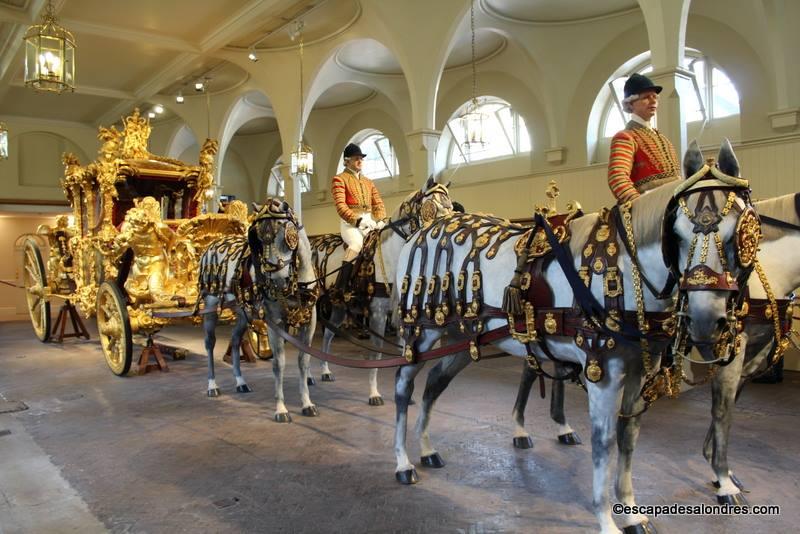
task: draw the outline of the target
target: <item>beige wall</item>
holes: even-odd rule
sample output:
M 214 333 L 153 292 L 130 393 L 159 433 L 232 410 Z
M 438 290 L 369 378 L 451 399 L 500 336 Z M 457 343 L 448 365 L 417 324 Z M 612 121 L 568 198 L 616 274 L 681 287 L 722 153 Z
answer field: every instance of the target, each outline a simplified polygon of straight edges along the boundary
M 49 215 L 0 213 L 0 256 L 7 259 L 0 263 L 0 280 L 6 283 L 0 284 L 0 321 L 19 320 L 30 320 L 24 290 L 6 285 L 9 284 L 22 285 L 22 277 L 23 247 L 28 234 L 34 234 L 40 224 L 53 225 L 55 216 Z M 43 261 L 47 261 L 47 248 L 46 244 L 42 247 Z M 53 313 L 57 313 L 59 303 L 51 305 Z M 39 242 L 43 244 L 47 241 L 39 238 Z

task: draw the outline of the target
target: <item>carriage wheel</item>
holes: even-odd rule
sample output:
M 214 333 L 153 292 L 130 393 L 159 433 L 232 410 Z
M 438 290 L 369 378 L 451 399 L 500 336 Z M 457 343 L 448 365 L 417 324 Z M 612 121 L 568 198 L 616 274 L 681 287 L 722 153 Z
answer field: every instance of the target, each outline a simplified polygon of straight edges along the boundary
M 132 333 L 125 298 L 115 282 L 104 282 L 100 287 L 97 294 L 97 320 L 99 336 L 106 362 L 113 373 L 119 376 L 124 376 L 130 369 L 132 361 Z
M 26 239 L 24 247 L 23 272 L 23 282 L 26 289 L 26 298 L 34 331 L 40 341 L 45 342 L 49 341 L 51 328 L 50 303 L 46 296 L 47 288 L 47 276 L 39 247 L 33 239 Z

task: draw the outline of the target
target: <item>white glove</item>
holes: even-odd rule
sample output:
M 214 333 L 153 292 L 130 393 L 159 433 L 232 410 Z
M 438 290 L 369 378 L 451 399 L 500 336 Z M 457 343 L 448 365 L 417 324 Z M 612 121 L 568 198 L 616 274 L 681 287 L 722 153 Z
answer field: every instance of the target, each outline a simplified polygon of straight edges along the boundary
M 375 223 L 371 219 L 365 218 L 361 218 L 357 223 L 357 227 L 361 232 L 365 234 L 375 228 Z
M 383 229 L 386 225 L 385 221 L 381 220 L 377 222 L 375 226 L 375 229 L 379 230 L 379 231 Z

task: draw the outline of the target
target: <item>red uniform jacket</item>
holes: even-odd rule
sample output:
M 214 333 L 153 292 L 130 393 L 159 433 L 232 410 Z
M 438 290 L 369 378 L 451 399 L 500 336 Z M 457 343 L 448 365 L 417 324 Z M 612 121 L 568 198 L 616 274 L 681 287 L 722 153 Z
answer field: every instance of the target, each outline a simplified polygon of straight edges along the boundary
M 377 189 L 371 180 L 363 176 L 359 178 L 346 168 L 342 173 L 333 177 L 331 190 L 337 212 L 341 218 L 353 226 L 359 217 L 357 212 L 370 212 L 376 222 L 386 217 L 384 204 Z
M 608 184 L 615 197 L 622 203 L 638 197 L 644 186 L 652 181 L 680 176 L 680 166 L 673 146 L 669 140 L 655 129 L 648 128 L 634 121 L 629 121 L 626 125 L 626 129 L 619 132 L 612 138 L 608 170 Z

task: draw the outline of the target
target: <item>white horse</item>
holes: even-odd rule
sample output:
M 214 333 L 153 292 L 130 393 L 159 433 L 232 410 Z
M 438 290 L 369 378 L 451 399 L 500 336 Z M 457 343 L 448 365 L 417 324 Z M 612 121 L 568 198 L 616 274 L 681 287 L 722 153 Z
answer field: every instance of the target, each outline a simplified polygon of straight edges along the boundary
M 305 230 L 298 224 L 288 203 L 271 198 L 258 211 L 247 232 L 247 237 L 227 236 L 211 243 L 201 258 L 199 278 L 200 296 L 205 305 L 203 320 L 208 361 L 208 397 L 220 396 L 220 390 L 215 381 L 213 352 L 216 341 L 215 330 L 219 313 L 218 306 L 232 308 L 236 316 L 231 343 L 233 372 L 238 393 L 247 393 L 252 391 L 243 378 L 240 368 L 240 343 L 249 321 L 259 318 L 266 318 L 281 325 L 283 329 L 297 330 L 299 338 L 307 345 L 311 343 L 316 326 L 316 283 L 311 258 L 311 249 Z M 284 342 L 269 325 L 268 331 L 270 347 L 273 354 L 276 406 L 274 417 L 276 422 L 291 422 L 291 417 L 284 403 L 283 378 L 285 363 Z M 303 416 L 316 416 L 319 412 L 310 399 L 307 382 L 310 356 L 300 351 L 298 358 L 300 373 L 299 384 Z
M 399 253 L 409 235 L 438 218 L 452 214 L 452 204 L 446 185 L 436 183 L 431 177 L 421 189 L 408 195 L 393 213 L 383 230 L 373 230 L 379 235 L 370 269 L 374 274 L 373 296 L 362 291 L 355 295 L 354 302 L 368 302 L 371 345 L 382 349 L 387 320 L 391 313 L 392 282 L 396 275 Z M 330 249 L 327 244 L 340 242 L 337 234 L 327 234 L 314 239 L 313 253 L 318 272 L 332 273 L 338 270 L 342 263 L 345 247 L 344 242 Z M 384 402 L 377 385 L 377 367 L 369 370 L 369 406 L 382 406 Z M 346 307 L 334 305 L 329 321 L 335 327 L 342 326 L 348 311 Z M 335 333 L 330 329 L 324 328 L 322 351 L 329 352 Z M 323 361 L 321 367 L 321 381 L 333 381 L 334 377 L 327 362 Z M 326 287 L 330 287 L 335 279 L 335 274 L 325 274 Z M 374 352 L 369 358 L 378 360 L 383 354 Z
M 714 483 L 718 504 L 744 505 L 746 501 L 742 492 L 743 484 L 732 474 L 727 458 L 730 429 L 736 399 L 747 380 L 755 374 L 776 349 L 776 335 L 773 321 L 765 316 L 766 308 L 760 307 L 755 318 L 751 299 L 767 300 L 766 290 L 759 276 L 751 276 L 748 282 L 748 301 L 751 315 L 743 318 L 745 344 L 742 358 L 737 357 L 731 364 L 718 368 L 712 379 L 712 421 L 703 446 L 703 455 L 711 465 L 715 475 Z M 761 218 L 762 236 L 759 246 L 759 261 L 773 296 L 778 299 L 785 299 L 800 283 L 800 262 L 787 260 L 787 254 L 800 249 L 800 214 L 797 210 L 797 194 L 791 194 L 754 203 L 754 208 Z M 551 396 L 551 417 L 559 426 L 558 441 L 563 444 L 581 443 L 566 422 L 563 403 L 564 386 L 562 381 L 553 381 Z M 516 424 L 514 443 L 518 448 L 528 448 L 524 442 L 522 447 L 516 436 L 520 428 L 524 429 L 524 410 L 536 373 L 525 368 L 513 413 Z M 561 366 L 556 373 L 564 375 L 568 371 Z
M 745 272 L 734 259 L 733 238 L 741 210 L 745 208 L 748 197 L 743 181 L 733 178 L 739 170 L 729 144 L 725 144 L 719 154 L 719 167 L 712 172 L 724 181 L 715 181 L 696 147 L 687 154 L 684 164 L 689 179 L 681 183 L 680 202 L 675 199 L 676 182 L 658 188 L 634 201 L 630 213 L 638 260 L 633 265 L 621 237 L 617 243 L 623 287 L 633 289 L 636 270 L 658 288 L 665 285 L 670 271 L 664 265 L 662 246 L 666 241 L 671 265 L 685 267 L 683 279 L 696 280 L 697 269 L 715 273 L 714 280 L 729 283 L 731 277 L 737 278 Z M 612 349 L 607 342 L 594 348 L 607 348 L 604 367 L 598 381 L 587 383 L 592 429 L 592 457 L 594 466 L 593 503 L 602 532 L 619 532 L 612 517 L 608 492 L 610 469 L 609 455 L 617 433 L 619 453 L 616 490 L 619 503 L 635 505 L 631 469 L 632 456 L 639 430 L 638 414 L 645 407 L 641 394 L 645 371 L 639 343 L 616 342 Z M 685 313 L 692 319 L 685 324 L 686 332 L 707 362 L 721 359 L 714 353 L 723 331 L 730 331 L 731 298 L 736 291 L 720 291 L 713 283 L 709 291 L 687 291 Z M 471 361 L 472 350 L 447 356 L 429 374 L 417 425 L 423 465 L 440 468 L 444 463 L 430 440 L 428 428 L 433 404 L 455 375 Z M 478 287 L 484 296 L 480 309 L 500 310 L 505 289 L 511 282 L 517 260 L 513 242 L 509 240 L 499 247 L 491 259 L 479 253 L 477 266 L 482 274 Z M 396 385 L 396 477 L 400 483 L 416 483 L 417 474 L 406 452 L 407 406 L 414 387 L 414 378 L 423 364 L 415 363 L 398 369 Z M 578 339 L 561 335 L 526 344 L 509 337 L 491 343 L 501 350 L 515 356 L 528 357 L 530 350 L 538 359 L 548 359 L 548 353 L 587 369 L 587 355 L 578 344 Z M 415 285 L 425 287 L 424 280 L 445 275 L 444 270 L 428 261 L 422 268 L 417 248 L 434 249 L 438 240 L 428 230 L 411 239 L 401 252 L 399 263 L 409 268 L 398 271 L 397 281 L 422 279 Z M 460 330 L 458 318 L 449 317 L 442 326 L 418 320 L 404 330 L 407 345 L 414 354 L 425 353 L 446 331 L 449 344 L 474 339 Z M 698 215 L 708 203 L 723 208 L 713 233 L 720 237 L 722 248 L 712 247 L 701 254 L 694 254 Z M 566 273 L 571 268 L 554 261 L 546 268 L 545 277 L 553 290 L 557 307 L 570 309 L 576 296 L 570 282 Z M 574 269 L 578 269 L 583 248 L 598 216 L 588 215 L 570 222 L 571 239 L 568 246 Z M 464 242 L 453 245 L 453 265 L 460 265 L 482 235 L 474 234 Z M 647 530 L 651 525 L 645 516 L 622 514 L 619 519 L 626 529 Z M 509 327 L 501 314 L 489 313 L 483 319 L 484 331 Z M 647 311 L 663 311 L 668 303 L 643 291 L 641 298 Z M 414 295 L 402 293 L 400 305 L 404 313 L 427 298 L 420 295 L 415 286 Z M 654 368 L 658 367 L 658 357 L 668 341 L 653 341 L 649 343 Z M 624 310 L 638 310 L 634 291 L 624 291 Z M 603 299 L 602 281 L 595 278 L 590 288 L 596 299 Z M 662 218 L 668 209 L 669 217 L 662 236 Z M 632 415 L 617 422 L 619 412 Z M 409 344 L 408 337 L 413 330 L 415 339 Z M 682 289 L 694 289 L 686 284 Z

